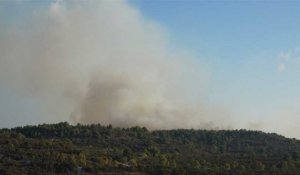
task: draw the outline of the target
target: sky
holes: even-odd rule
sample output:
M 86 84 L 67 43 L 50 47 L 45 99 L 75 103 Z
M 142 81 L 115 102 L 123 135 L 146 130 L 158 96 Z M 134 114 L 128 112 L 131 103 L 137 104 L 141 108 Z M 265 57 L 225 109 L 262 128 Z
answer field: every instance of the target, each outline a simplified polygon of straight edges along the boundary
M 0 84 L 0 127 L 13 127 L 21 125 L 63 121 L 89 123 L 97 122 L 119 126 L 143 125 L 155 129 L 190 128 L 221 129 L 238 129 L 242 128 L 274 132 L 290 137 L 300 138 L 298 127 L 300 123 L 300 80 L 299 76 L 300 60 L 300 2 L 294 1 L 123 1 L 21 1 L 0 1 Z
M 299 30 L 300 24 L 299 17 L 300 3 L 295 1 L 174 1 L 130 1 L 133 5 L 140 9 L 146 17 L 154 20 L 165 27 L 169 33 L 171 40 L 182 47 L 186 48 L 209 67 L 210 75 L 209 89 L 206 98 L 215 103 L 223 104 L 231 110 L 239 126 L 268 130 L 297 136 L 296 131 L 292 134 L 299 124 L 299 90 L 300 85 L 299 76 L 300 61 L 299 48 L 300 35 Z

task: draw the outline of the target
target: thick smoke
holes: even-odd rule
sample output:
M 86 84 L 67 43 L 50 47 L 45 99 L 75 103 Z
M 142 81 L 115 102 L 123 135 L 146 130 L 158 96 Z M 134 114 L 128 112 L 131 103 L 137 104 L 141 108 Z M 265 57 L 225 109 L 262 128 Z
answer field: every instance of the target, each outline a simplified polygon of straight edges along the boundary
M 113 2 L 65 2 L 57 1 L 48 6 L 35 9 L 20 21 L 16 23 L 10 23 L 0 22 L 3 27 L 0 31 L 0 80 L 3 85 L 21 96 L 32 99 L 38 104 L 46 121 L 61 121 L 67 119 L 72 122 L 112 124 L 118 126 L 126 126 L 141 125 L 154 129 L 185 128 L 223 128 L 228 126 L 229 120 L 229 114 L 227 110 L 219 106 L 208 104 L 203 98 L 205 92 L 208 76 L 194 58 L 169 43 L 166 31 L 152 21 L 144 19 L 138 10 L 123 1 Z

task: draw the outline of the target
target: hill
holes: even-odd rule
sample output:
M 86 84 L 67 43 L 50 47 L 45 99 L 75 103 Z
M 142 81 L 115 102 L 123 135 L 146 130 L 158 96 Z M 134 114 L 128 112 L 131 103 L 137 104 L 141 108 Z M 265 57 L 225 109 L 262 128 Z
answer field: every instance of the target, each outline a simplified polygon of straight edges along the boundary
M 149 131 L 143 127 L 119 128 L 97 124 L 87 125 L 78 124 L 74 126 L 65 122 L 56 124 L 44 124 L 36 126 L 27 126 L 0 130 L 0 174 L 76 174 L 78 167 L 82 167 L 82 174 L 153 174 L 168 175 L 201 174 L 206 175 L 223 174 L 245 175 L 284 174 L 300 174 L 300 141 L 295 139 L 289 139 L 273 133 L 266 133 L 259 131 L 235 130 L 204 130 L 184 129 Z

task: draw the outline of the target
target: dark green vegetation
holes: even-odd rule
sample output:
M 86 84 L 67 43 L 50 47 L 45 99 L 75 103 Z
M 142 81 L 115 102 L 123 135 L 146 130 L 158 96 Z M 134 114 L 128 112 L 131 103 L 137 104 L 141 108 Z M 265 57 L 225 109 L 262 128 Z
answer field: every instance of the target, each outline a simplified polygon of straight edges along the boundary
M 149 131 L 145 128 L 138 127 L 126 128 L 114 128 L 111 126 L 103 126 L 99 124 L 93 125 L 79 125 L 73 126 L 66 123 L 59 123 L 57 124 L 46 124 L 35 126 L 29 126 L 0 130 L 0 174 L 75 174 L 78 166 L 83 166 L 83 174 L 176 174 L 180 175 L 189 174 L 205 174 L 209 175 L 220 174 L 224 175 L 229 174 L 237 175 L 242 174 L 300 174 L 300 141 L 283 137 L 276 134 L 268 134 L 257 131 L 236 130 L 230 131 L 186 130 L 182 129 L 163 131 Z

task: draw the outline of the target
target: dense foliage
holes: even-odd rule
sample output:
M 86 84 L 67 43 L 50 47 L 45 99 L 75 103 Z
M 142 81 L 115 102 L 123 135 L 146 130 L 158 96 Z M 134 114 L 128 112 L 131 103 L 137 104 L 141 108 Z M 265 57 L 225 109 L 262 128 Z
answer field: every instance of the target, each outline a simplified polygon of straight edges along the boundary
M 300 174 L 300 141 L 283 137 L 276 134 L 268 134 L 258 131 L 235 130 L 229 131 L 222 130 L 221 131 L 184 129 L 156 131 L 149 131 L 145 128 L 140 127 L 124 128 L 114 128 L 110 125 L 105 127 L 99 124 L 85 125 L 78 124 L 74 126 L 65 122 L 56 124 L 44 124 L 36 126 L 27 126 L 0 130 L 0 174 L 76 174 L 78 167 L 82 167 L 82 174 L 156 174 L 165 175 L 172 174 L 176 175 L 193 174 L 205 174 L 209 175 L 220 174 L 224 175 L 228 174 L 241 175 L 255 174 L 259 175 L 270 174 Z

